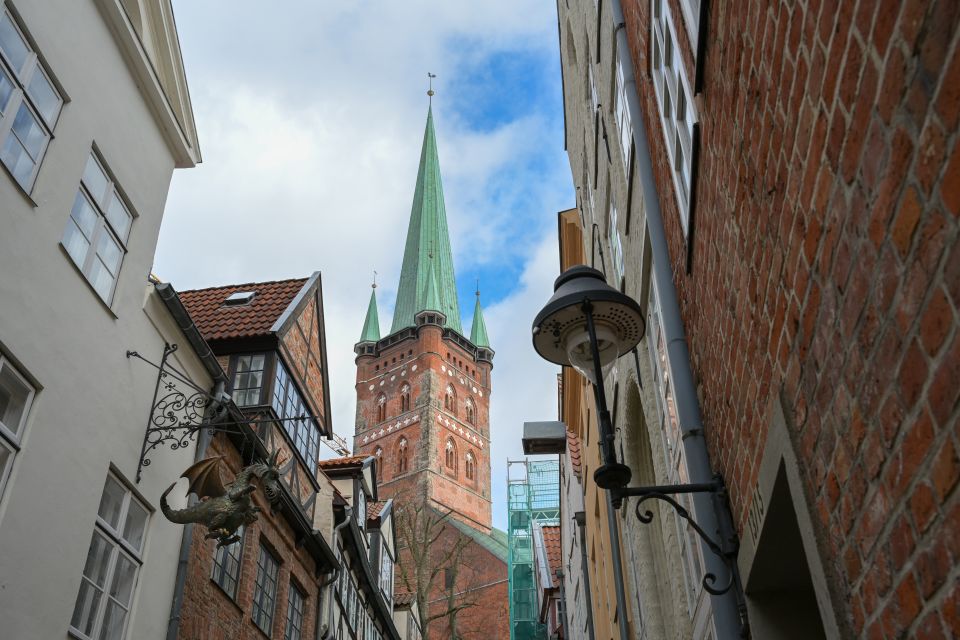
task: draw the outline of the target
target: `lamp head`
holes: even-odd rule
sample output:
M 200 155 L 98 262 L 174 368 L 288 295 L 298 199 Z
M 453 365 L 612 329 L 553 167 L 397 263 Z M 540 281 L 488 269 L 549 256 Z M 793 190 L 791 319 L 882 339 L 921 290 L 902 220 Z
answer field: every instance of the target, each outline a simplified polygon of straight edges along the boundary
M 589 379 L 593 384 L 597 384 L 586 318 L 586 308 L 590 309 L 593 318 L 602 372 L 604 376 L 620 355 L 630 350 L 640 342 L 645 332 L 644 316 L 638 303 L 628 296 L 608 285 L 600 271 L 580 264 L 567 270 L 555 280 L 555 293 L 536 317 L 532 328 L 534 349 L 546 360 L 557 364 L 571 366 Z

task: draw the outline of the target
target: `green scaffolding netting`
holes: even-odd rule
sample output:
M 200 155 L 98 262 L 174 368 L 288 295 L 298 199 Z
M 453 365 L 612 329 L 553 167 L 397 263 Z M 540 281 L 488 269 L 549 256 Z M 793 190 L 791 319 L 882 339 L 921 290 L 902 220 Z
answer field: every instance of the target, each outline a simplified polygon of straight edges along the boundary
M 538 622 L 538 612 L 533 549 L 533 527 L 538 524 L 559 524 L 559 461 L 508 461 L 508 522 L 510 618 L 511 640 L 546 640 L 546 627 Z

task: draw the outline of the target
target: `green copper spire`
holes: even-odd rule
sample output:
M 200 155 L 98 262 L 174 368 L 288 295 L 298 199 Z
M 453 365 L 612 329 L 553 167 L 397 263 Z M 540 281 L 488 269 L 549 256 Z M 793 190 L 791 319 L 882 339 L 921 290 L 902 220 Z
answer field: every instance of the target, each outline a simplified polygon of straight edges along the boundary
M 480 294 L 478 290 L 476 296 L 476 300 L 472 324 L 470 339 L 475 346 L 489 348 L 490 346 L 485 324 L 480 303 Z
M 380 338 L 380 330 L 378 313 L 375 292 L 375 284 L 372 290 L 368 308 L 360 340 L 360 342 L 377 342 Z
M 446 326 L 462 333 L 453 262 L 446 217 L 435 134 L 431 108 L 428 113 L 409 224 L 391 333 L 413 325 L 415 314 L 427 308 L 426 297 L 429 291 L 428 273 L 432 262 L 435 268 L 437 307 L 447 317 Z

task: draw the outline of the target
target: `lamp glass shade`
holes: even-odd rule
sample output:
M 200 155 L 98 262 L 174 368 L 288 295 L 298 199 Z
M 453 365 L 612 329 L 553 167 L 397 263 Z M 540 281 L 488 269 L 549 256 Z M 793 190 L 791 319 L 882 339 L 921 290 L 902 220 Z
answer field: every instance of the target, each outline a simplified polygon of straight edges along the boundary
M 571 331 L 566 338 L 566 352 L 571 366 L 594 385 L 598 384 L 589 335 L 586 327 L 579 331 Z M 595 327 L 601 370 L 601 375 L 605 377 L 613 366 L 619 356 L 619 345 L 616 335 L 606 326 L 601 325 Z

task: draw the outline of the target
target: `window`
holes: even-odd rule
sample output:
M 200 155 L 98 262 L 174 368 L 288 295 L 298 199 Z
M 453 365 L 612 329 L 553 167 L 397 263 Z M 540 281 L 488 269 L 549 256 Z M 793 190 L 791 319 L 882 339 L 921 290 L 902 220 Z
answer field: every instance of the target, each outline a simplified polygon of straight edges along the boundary
M 456 396 L 455 391 L 452 385 L 448 385 L 445 395 L 444 402 L 444 408 L 451 413 L 455 415 L 456 413 Z
M 252 291 L 239 291 L 230 294 L 223 302 L 223 306 L 242 306 L 250 304 L 256 295 L 256 292 Z
M 236 599 L 236 593 L 242 561 L 242 553 L 245 528 L 242 524 L 236 532 L 237 540 L 231 544 L 216 548 L 215 553 L 211 579 L 227 593 L 232 599 Z
M 405 412 L 409 411 L 411 407 L 410 400 L 410 386 L 405 383 L 401 388 L 401 412 Z
M 467 452 L 465 459 L 465 470 L 466 478 L 471 481 L 475 480 L 475 460 L 473 452 Z
M 444 589 L 450 590 L 454 588 L 456 579 L 456 573 L 454 569 L 448 567 L 444 569 Z
M 320 431 L 315 419 L 301 396 L 285 366 L 281 361 L 277 360 L 273 394 L 273 407 L 279 418 L 283 419 L 283 423 L 286 431 L 297 450 L 303 458 L 311 472 L 315 471 L 319 453 Z
M 108 474 L 98 510 L 98 514 L 82 575 L 81 583 L 70 625 L 72 631 L 83 638 L 97 638 L 103 640 L 118 640 L 124 637 L 128 614 L 136 583 L 149 516 L 148 511 L 119 480 Z
M 408 447 L 406 437 L 401 437 L 398 445 L 397 468 L 397 473 L 400 474 L 408 472 L 408 462 L 407 458 L 408 454 Z
M 119 273 L 133 218 L 128 207 L 122 199 L 115 184 L 96 155 L 92 152 L 87 161 L 69 217 L 62 241 L 62 245 L 97 293 L 106 303 L 110 303 Z
M 261 404 L 265 356 L 261 354 L 240 355 L 236 359 L 233 387 L 233 398 L 237 405 L 241 407 Z
M 382 448 L 378 446 L 374 451 L 376 470 L 376 476 L 378 483 L 383 481 L 383 452 Z
M 288 602 L 284 640 L 301 640 L 304 614 L 304 608 L 306 596 L 295 584 L 291 582 L 288 593 Z
M 254 593 L 252 618 L 256 625 L 269 636 L 271 633 L 276 600 L 276 596 L 279 568 L 279 563 L 261 542 L 257 564 L 257 573 Z
M 616 63 L 616 71 L 615 106 L 614 117 L 620 133 L 620 144 L 624 170 L 624 175 L 629 177 L 629 165 L 633 134 L 625 83 L 625 73 L 621 59 L 618 55 Z
M 11 472 L 13 460 L 18 451 L 34 395 L 34 389 L 6 358 L 0 357 L 0 496 L 2 496 L 5 484 Z
M 669 5 L 662 0 L 651 0 L 654 18 L 651 22 L 651 55 L 653 62 L 653 84 L 659 108 L 661 127 L 672 172 L 682 228 L 686 235 L 689 230 L 690 196 L 692 189 L 692 167 L 694 130 L 697 118 L 689 98 L 692 94 L 683 63 L 676 53 L 676 33 Z
M 472 399 L 468 398 L 466 401 L 466 419 L 469 424 L 475 424 L 475 408 Z
M 376 404 L 376 422 L 378 423 L 382 422 L 386 420 L 386 398 L 384 394 L 380 394 L 377 399 Z
M 32 190 L 39 168 L 52 136 L 63 102 L 48 73 L 40 62 L 37 54 L 29 45 L 23 31 L 17 24 L 8 10 L 0 8 L 0 145 L 0 159 L 20 186 L 28 193 Z
M 623 248 L 618 226 L 618 214 L 616 205 L 612 192 L 610 195 L 608 225 L 608 238 L 613 259 L 614 270 L 617 276 L 616 286 L 620 285 L 625 273 Z
M 445 466 L 452 471 L 456 472 L 456 448 L 452 438 L 447 440 L 445 450 Z
M 388 604 L 392 601 L 393 595 L 393 585 L 394 581 L 393 568 L 393 560 L 390 556 L 387 547 L 385 545 L 381 546 L 380 561 L 380 588 Z
M 366 503 L 366 496 L 361 485 L 359 479 L 356 483 L 356 489 L 357 493 L 356 506 L 357 511 L 356 515 L 358 523 L 361 529 L 366 529 L 366 516 L 367 512 Z

